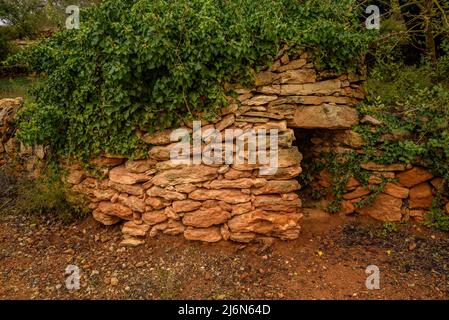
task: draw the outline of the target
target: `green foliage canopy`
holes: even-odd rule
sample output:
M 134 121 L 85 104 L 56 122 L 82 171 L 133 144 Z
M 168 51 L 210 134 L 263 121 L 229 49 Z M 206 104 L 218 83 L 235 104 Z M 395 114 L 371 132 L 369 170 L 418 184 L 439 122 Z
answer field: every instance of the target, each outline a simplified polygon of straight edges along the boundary
M 308 0 L 301 1 L 285 0 L 228 0 L 105 0 L 100 5 L 81 12 L 81 29 L 62 31 L 18 58 L 30 65 L 30 69 L 48 75 L 35 91 L 35 103 L 27 105 L 21 115 L 20 138 L 27 143 L 49 143 L 58 151 L 66 155 L 75 155 L 86 161 L 90 156 L 103 152 L 130 155 L 144 149 L 135 134 L 137 128 L 148 131 L 177 125 L 181 120 L 197 114 L 210 114 L 225 103 L 224 83 L 248 83 L 258 66 L 267 65 L 284 45 L 292 50 L 303 48 L 313 51 L 317 66 L 339 69 L 350 69 L 356 67 L 360 58 L 367 50 L 374 33 L 365 29 L 361 13 L 353 9 L 354 1 Z

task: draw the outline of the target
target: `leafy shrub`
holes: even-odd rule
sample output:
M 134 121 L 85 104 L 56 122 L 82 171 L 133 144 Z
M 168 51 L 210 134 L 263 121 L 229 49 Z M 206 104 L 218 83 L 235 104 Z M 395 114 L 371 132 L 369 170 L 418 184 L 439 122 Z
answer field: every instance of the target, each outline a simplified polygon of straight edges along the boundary
M 97 7 L 82 12 L 80 29 L 63 31 L 18 58 L 28 63 L 31 70 L 45 73 L 49 77 L 35 89 L 36 104 L 28 106 L 21 114 L 20 139 L 30 144 L 45 141 L 65 155 L 75 155 L 84 160 L 100 152 L 128 155 L 144 150 L 135 133 L 136 129 L 151 130 L 173 126 L 195 115 L 211 116 L 219 106 L 225 105 L 225 84 L 231 82 L 249 83 L 258 66 L 267 65 L 284 45 L 293 51 L 305 47 L 314 52 L 317 65 L 338 69 L 355 68 L 361 56 L 367 49 L 372 36 L 358 20 L 359 12 L 353 8 L 354 0 L 333 1 L 249 0 L 220 1 L 216 0 L 105 0 Z
M 10 39 L 34 38 L 39 37 L 41 32 L 48 28 L 54 28 L 63 26 L 66 18 L 65 8 L 69 5 L 78 5 L 84 7 L 94 4 L 100 0 L 0 0 L 0 19 L 5 20 L 8 24 L 2 27 L 2 33 Z
M 375 70 L 372 77 L 367 86 L 369 96 L 366 102 L 360 106 L 361 113 L 373 115 L 384 122 L 375 133 L 371 132 L 368 125 L 362 125 L 355 129 L 363 134 L 366 142 L 365 150 L 371 160 L 381 163 L 389 164 L 399 162 L 420 164 L 427 167 L 437 176 L 443 177 L 449 182 L 449 82 L 447 78 L 439 80 L 438 68 L 446 68 L 441 65 L 435 69 L 425 63 L 419 66 L 390 65 L 387 70 Z M 447 62 L 442 60 L 442 64 Z

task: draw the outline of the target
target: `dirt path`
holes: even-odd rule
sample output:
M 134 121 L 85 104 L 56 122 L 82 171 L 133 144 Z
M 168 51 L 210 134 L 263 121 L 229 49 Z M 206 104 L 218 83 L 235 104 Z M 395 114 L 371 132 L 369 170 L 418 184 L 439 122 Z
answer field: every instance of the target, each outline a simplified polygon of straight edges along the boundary
M 302 236 L 297 241 L 253 244 L 247 246 L 228 243 L 208 244 L 188 242 L 181 237 L 160 236 L 157 240 L 151 239 L 143 246 L 135 248 L 119 247 L 120 233 L 118 227 L 102 227 L 89 218 L 68 226 L 50 221 L 10 218 L 0 223 L 0 299 L 248 299 L 449 299 L 449 242 L 447 234 L 439 233 L 420 226 L 400 226 L 397 231 L 389 232 L 378 223 L 369 222 L 357 223 L 335 217 L 316 220 L 304 220 Z M 376 265 L 381 269 L 381 290 L 368 290 L 365 285 L 366 275 L 365 270 L 368 265 Z M 81 271 L 80 289 L 71 291 L 66 288 L 65 268 L 69 265 L 77 265 Z

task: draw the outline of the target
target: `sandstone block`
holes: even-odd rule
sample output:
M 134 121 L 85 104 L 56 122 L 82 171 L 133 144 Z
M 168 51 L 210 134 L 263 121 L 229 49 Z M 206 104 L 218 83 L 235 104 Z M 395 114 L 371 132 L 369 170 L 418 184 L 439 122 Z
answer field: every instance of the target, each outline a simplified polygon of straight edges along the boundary
M 213 226 L 215 227 L 203 228 L 194 228 L 190 227 L 185 230 L 184 233 L 184 237 L 189 240 L 199 241 L 210 242 L 217 242 L 221 240 L 222 238 L 221 232 L 219 227 Z
M 373 202 L 371 206 L 360 208 L 356 208 L 356 211 L 361 214 L 368 215 L 378 220 L 383 221 L 400 221 L 402 217 L 402 213 L 401 209 L 402 205 L 402 200 L 386 194 L 380 193 Z
M 172 204 L 173 210 L 174 208 L 175 212 L 186 212 L 193 211 L 201 207 L 202 203 L 198 201 L 190 200 L 182 200 L 178 201 L 174 201 Z
M 168 220 L 168 223 L 167 221 L 166 226 L 163 231 L 164 234 L 173 235 L 178 235 L 184 233 L 184 232 L 186 228 L 181 222 L 173 220 Z
M 203 228 L 221 224 L 227 221 L 231 216 L 231 214 L 219 207 L 215 207 L 213 208 L 201 208 L 197 210 L 185 213 L 182 219 L 183 224 L 189 226 Z
M 386 183 L 385 187 L 383 191 L 385 193 L 397 198 L 404 199 L 408 198 L 409 194 L 409 189 L 407 188 L 402 187 L 394 183 Z
M 129 185 L 117 183 L 115 183 L 109 180 L 108 185 L 109 187 L 123 193 L 132 194 L 130 195 L 140 196 L 144 194 L 144 189 L 141 185 L 137 184 L 133 185 Z
M 118 192 L 112 189 L 103 189 L 105 190 L 99 189 L 97 189 L 93 191 L 94 201 L 97 202 L 103 201 L 107 201 L 111 200 L 113 196 Z
M 233 232 L 252 232 L 262 234 L 270 234 L 277 231 L 277 232 L 286 230 L 297 227 L 299 221 L 302 215 L 298 213 L 284 213 L 280 214 L 276 213 L 268 213 L 262 210 L 256 210 L 251 212 L 232 217 L 228 222 L 229 229 Z
M 153 225 L 161 223 L 167 220 L 168 219 L 166 215 L 165 214 L 165 210 L 161 209 L 163 210 L 160 210 L 148 211 L 143 214 L 142 218 L 145 223 L 149 225 Z
M 123 163 L 124 159 L 122 158 L 116 158 L 108 157 L 102 156 L 104 157 L 99 157 L 91 160 L 90 163 L 96 166 L 103 167 L 114 167 L 119 165 Z
M 119 203 L 113 203 L 105 201 L 99 203 L 98 209 L 103 213 L 111 216 L 115 216 L 125 220 L 132 220 L 132 211 L 130 208 L 123 205 Z
M 291 201 L 282 199 L 282 197 L 278 195 L 258 195 L 253 202 L 253 204 L 256 208 L 266 210 L 264 211 L 292 212 L 296 212 L 301 206 L 301 201 L 299 198 Z
M 328 104 L 324 104 L 319 106 L 299 106 L 295 111 L 293 119 L 288 120 L 289 127 L 296 128 L 302 128 L 315 129 L 319 128 L 328 129 L 341 129 L 350 128 L 359 123 L 357 110 L 347 106 L 332 105 Z
M 215 179 L 218 175 L 218 168 L 204 165 L 197 165 L 178 169 L 168 170 L 160 173 L 153 177 L 151 181 L 154 185 L 161 186 L 176 185 L 181 184 L 196 183 L 210 180 Z
M 187 198 L 187 195 L 182 193 L 177 192 L 164 189 L 157 186 L 153 186 L 153 187 L 147 190 L 147 195 L 151 197 L 159 197 L 163 198 L 167 200 L 183 200 Z
M 141 237 L 146 236 L 146 235 L 150 228 L 150 226 L 146 224 L 137 224 L 133 221 L 128 221 L 123 224 L 122 229 L 122 233 L 131 236 Z
M 427 183 L 426 182 L 419 184 L 410 189 L 410 200 L 409 207 L 410 209 L 425 208 L 430 208 L 432 205 L 433 198 L 431 186 Z
M 121 166 L 113 168 L 109 172 L 109 178 L 111 182 L 128 185 L 133 185 L 137 183 L 144 182 L 145 182 L 151 179 L 151 177 L 147 175 L 143 174 L 139 174 L 133 173 L 128 171 L 125 166 Z
M 144 173 L 151 169 L 153 169 L 156 164 L 155 160 L 148 159 L 146 160 L 129 160 L 125 163 L 125 167 L 129 172 L 134 173 Z
M 224 178 L 230 180 L 235 180 L 243 178 L 248 178 L 252 177 L 252 173 L 251 171 L 247 171 L 237 170 L 233 168 L 230 168 L 229 171 L 224 174 Z
M 120 218 L 116 216 L 112 216 L 104 213 L 100 210 L 97 208 L 92 212 L 93 216 L 94 219 L 104 225 L 113 225 L 117 223 L 122 220 Z
M 398 174 L 397 177 L 400 184 L 409 188 L 429 180 L 433 178 L 433 175 L 425 169 L 420 167 L 414 167 L 414 168 Z

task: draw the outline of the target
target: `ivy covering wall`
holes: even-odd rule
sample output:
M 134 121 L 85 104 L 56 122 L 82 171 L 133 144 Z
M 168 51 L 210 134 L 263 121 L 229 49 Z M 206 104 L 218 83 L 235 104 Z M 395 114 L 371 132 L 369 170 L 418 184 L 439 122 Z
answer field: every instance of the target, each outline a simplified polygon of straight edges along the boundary
M 115 154 L 132 155 L 144 150 L 135 133 L 137 129 L 148 131 L 174 126 L 197 113 L 205 117 L 212 116 L 217 108 L 225 104 L 227 83 L 249 83 L 255 71 L 271 62 L 276 54 L 283 48 L 293 51 L 303 47 L 314 53 L 315 62 L 318 67 L 347 70 L 357 68 L 361 56 L 366 52 L 375 32 L 365 29 L 362 13 L 354 9 L 354 0 L 335 1 L 249 0 L 220 1 L 216 0 L 105 0 L 98 6 L 82 11 L 80 30 L 63 30 L 17 58 L 46 77 L 34 91 L 35 101 L 27 104 L 20 117 L 20 138 L 27 143 L 49 143 L 59 154 L 74 155 L 85 160 L 94 155 L 104 152 Z

